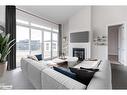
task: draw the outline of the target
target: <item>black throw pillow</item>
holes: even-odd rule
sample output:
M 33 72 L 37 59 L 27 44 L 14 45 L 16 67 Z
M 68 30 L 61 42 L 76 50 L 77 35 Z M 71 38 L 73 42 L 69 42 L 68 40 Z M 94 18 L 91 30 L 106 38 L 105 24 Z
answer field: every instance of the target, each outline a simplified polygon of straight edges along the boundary
M 73 68 L 70 67 L 71 72 L 75 73 L 76 75 L 76 77 L 77 81 L 78 81 L 86 85 L 87 87 L 92 78 L 95 72 L 95 71 L 83 69 Z
M 100 70 L 99 69 L 93 68 L 88 68 L 80 67 L 80 69 L 84 69 L 94 71 L 96 72 Z

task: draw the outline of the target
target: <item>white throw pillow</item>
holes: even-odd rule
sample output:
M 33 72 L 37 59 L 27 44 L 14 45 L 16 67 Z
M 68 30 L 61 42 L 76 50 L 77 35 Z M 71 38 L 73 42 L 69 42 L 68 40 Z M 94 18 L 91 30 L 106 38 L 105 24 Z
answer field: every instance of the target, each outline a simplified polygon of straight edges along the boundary
M 86 60 L 83 61 L 75 66 L 74 67 L 74 68 L 78 68 L 82 67 L 87 68 L 98 68 L 99 64 L 100 66 L 101 60 L 93 61 L 84 61 Z
M 37 57 L 34 55 L 27 55 L 27 58 L 29 58 L 33 60 L 38 61 Z

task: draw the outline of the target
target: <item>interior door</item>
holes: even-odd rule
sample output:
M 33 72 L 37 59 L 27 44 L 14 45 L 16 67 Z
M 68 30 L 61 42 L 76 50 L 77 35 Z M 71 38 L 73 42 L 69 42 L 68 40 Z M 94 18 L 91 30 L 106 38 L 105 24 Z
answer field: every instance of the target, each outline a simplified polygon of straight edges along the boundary
M 119 28 L 119 32 L 118 41 L 118 51 L 119 55 L 118 53 L 118 59 L 120 63 L 126 65 L 126 38 L 125 25 L 121 25 Z
M 118 60 L 121 64 L 122 63 L 121 58 L 121 30 L 119 26 L 118 38 Z

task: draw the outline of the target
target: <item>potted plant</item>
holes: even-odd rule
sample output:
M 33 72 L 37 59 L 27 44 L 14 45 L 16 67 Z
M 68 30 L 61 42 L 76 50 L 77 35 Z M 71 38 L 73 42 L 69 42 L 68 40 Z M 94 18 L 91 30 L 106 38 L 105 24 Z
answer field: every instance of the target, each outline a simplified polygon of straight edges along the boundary
M 5 71 L 6 71 L 7 67 L 7 59 L 6 61 L 7 56 L 11 51 L 11 49 L 15 43 L 14 44 L 14 39 L 12 40 L 10 40 L 10 34 L 1 33 L 0 36 L 0 77 L 2 77 L 3 76 Z

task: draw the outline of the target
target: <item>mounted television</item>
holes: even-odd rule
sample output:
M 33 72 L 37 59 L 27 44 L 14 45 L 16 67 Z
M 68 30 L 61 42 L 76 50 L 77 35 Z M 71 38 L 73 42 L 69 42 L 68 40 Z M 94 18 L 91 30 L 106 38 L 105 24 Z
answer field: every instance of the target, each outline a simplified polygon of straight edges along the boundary
M 89 31 L 81 31 L 83 32 L 70 33 L 70 43 L 85 43 L 89 42 Z

